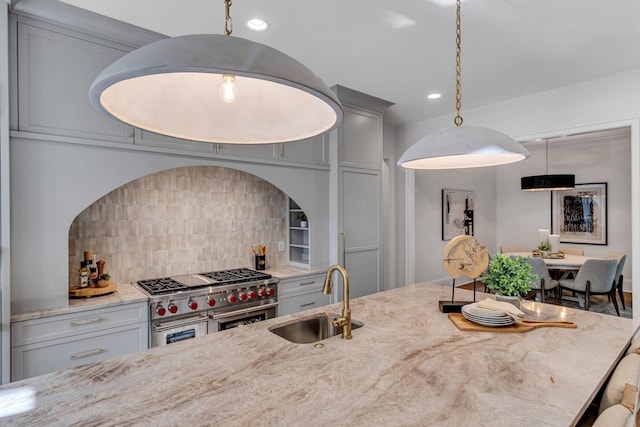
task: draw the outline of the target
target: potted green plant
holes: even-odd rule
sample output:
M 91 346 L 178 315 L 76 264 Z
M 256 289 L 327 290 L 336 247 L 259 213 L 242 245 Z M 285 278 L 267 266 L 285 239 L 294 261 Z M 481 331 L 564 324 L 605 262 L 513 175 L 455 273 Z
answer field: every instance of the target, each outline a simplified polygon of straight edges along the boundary
M 305 228 L 307 228 L 308 223 L 306 214 L 303 212 L 299 212 L 297 215 L 297 219 L 299 222 L 300 223 L 300 227 Z
M 511 257 L 497 253 L 490 260 L 487 270 L 481 275 L 480 280 L 490 289 L 495 291 L 498 300 L 506 300 L 519 307 L 519 302 L 531 289 L 531 285 L 538 277 L 531 272 L 532 267 L 524 257 Z
M 98 287 L 105 287 L 109 286 L 110 280 L 110 275 L 106 273 L 102 273 L 104 274 L 99 275 L 97 283 Z

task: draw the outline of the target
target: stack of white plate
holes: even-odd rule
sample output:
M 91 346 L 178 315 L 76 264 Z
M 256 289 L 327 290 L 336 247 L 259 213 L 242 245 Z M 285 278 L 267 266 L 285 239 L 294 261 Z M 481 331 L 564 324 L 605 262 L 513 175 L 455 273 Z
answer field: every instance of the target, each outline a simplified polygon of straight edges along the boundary
M 473 303 L 462 306 L 462 314 L 466 319 L 484 326 L 507 326 L 512 324 L 515 322 L 513 318 L 504 312 L 485 309 L 478 307 L 476 303 Z

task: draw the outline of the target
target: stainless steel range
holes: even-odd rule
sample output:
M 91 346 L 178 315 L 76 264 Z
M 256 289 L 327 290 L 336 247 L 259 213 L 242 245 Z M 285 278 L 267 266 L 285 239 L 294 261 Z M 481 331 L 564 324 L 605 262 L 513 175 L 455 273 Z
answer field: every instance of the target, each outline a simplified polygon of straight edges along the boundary
M 149 295 L 150 313 L 150 346 L 154 347 L 180 341 L 246 324 L 265 320 L 276 316 L 277 308 L 277 286 L 279 279 L 265 273 L 245 268 L 234 269 L 137 281 L 133 284 Z

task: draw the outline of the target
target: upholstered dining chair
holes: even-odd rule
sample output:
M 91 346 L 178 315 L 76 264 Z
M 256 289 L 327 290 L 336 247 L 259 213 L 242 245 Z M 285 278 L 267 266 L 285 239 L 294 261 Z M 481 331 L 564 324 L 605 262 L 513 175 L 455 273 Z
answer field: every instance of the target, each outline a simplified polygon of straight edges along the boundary
M 622 274 L 626 260 L 626 255 L 618 252 L 609 252 L 604 255 L 603 259 L 616 259 L 618 263 L 617 268 L 615 281 L 616 285 L 615 285 L 622 303 L 622 307 L 626 310 L 626 307 L 624 299 L 623 286 L 623 274 Z
M 616 259 L 587 259 L 576 275 L 575 279 L 563 279 L 558 282 L 560 294 L 565 289 L 585 296 L 585 310 L 589 311 L 590 305 L 590 295 L 609 295 L 614 305 L 617 314 L 620 315 L 615 293 L 616 288 L 614 283 L 618 263 Z
M 564 253 L 567 254 L 575 255 L 584 256 L 584 249 L 580 248 L 566 247 L 559 247 L 559 251 Z
M 546 302 L 546 292 L 553 291 L 555 301 L 557 304 L 559 296 L 558 288 L 558 282 L 552 279 L 549 273 L 548 267 L 546 265 L 543 258 L 537 257 L 530 257 L 526 260 L 532 267 L 531 272 L 537 276 L 537 280 L 531 285 L 531 289 L 540 293 L 540 301 L 544 303 Z
M 504 254 L 504 253 L 521 252 L 526 252 L 526 250 L 524 247 L 515 245 L 501 245 L 500 248 L 500 252 Z

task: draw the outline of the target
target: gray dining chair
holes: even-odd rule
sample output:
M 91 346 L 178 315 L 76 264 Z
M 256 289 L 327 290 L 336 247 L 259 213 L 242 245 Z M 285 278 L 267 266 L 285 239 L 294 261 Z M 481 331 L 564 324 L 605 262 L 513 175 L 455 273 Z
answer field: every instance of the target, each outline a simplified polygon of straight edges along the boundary
M 615 294 L 616 288 L 614 282 L 618 263 L 616 259 L 590 259 L 585 262 L 576 275 L 575 279 L 565 279 L 559 280 L 558 285 L 560 293 L 565 289 L 585 296 L 585 310 L 589 311 L 590 305 L 590 295 L 608 295 L 613 303 L 618 317 L 620 314 Z
M 540 301 L 544 303 L 546 302 L 546 293 L 552 291 L 554 296 L 555 303 L 559 302 L 558 282 L 552 279 L 543 258 L 537 257 L 530 257 L 526 260 L 532 267 L 531 272 L 537 276 L 537 280 L 531 285 L 531 289 L 540 293 Z
M 624 299 L 623 286 L 623 274 L 622 274 L 626 260 L 626 255 L 618 252 L 609 252 L 604 255 L 603 259 L 616 259 L 618 263 L 616 272 L 615 285 L 619 295 L 623 309 L 627 310 Z

